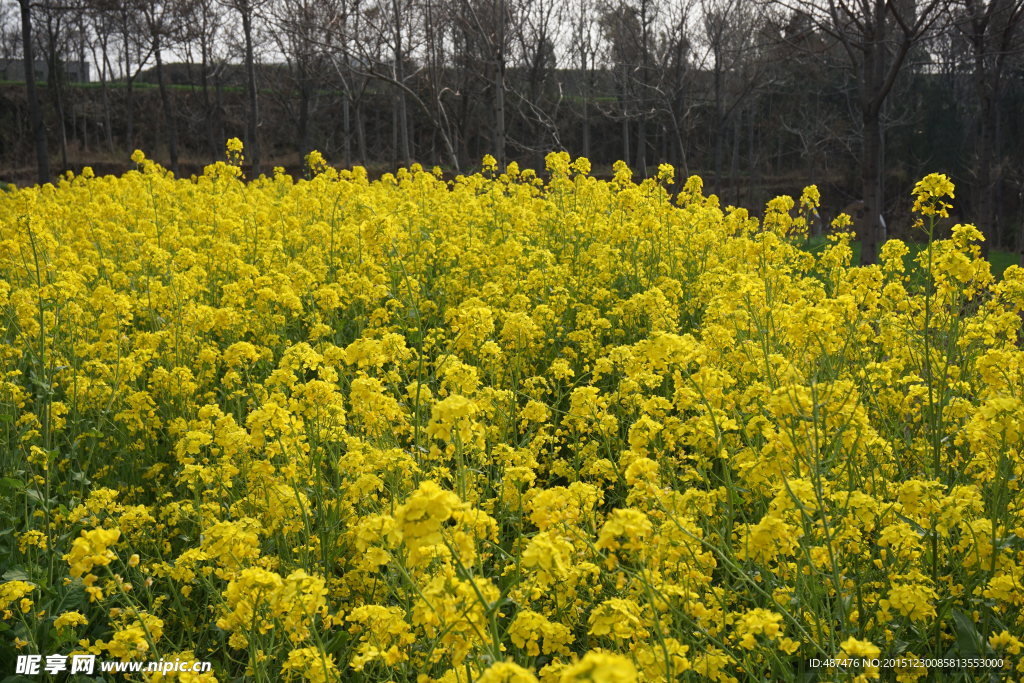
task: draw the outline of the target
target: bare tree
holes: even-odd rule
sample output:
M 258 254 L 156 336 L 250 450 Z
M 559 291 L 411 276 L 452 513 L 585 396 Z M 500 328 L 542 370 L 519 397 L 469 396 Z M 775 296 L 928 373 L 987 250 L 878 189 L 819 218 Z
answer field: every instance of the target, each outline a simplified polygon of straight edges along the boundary
M 6 60 L 11 60 L 20 57 L 22 49 L 21 44 L 20 17 L 13 16 L 16 12 L 20 12 L 20 8 L 16 10 L 14 4 L 0 3 L 0 57 Z
M 50 181 L 49 157 L 46 134 L 39 102 L 35 78 L 35 62 L 33 48 L 33 32 L 32 5 L 30 0 L 19 0 L 22 34 L 22 49 L 26 90 L 34 138 L 37 161 L 37 173 L 40 184 Z
M 192 15 L 189 0 L 151 0 L 140 4 L 144 25 L 152 43 L 151 49 L 155 58 L 156 72 L 171 170 L 176 176 L 179 172 L 178 137 L 174 103 L 168 86 L 164 67 L 163 52 L 180 42 L 184 42 L 188 18 Z
M 711 62 L 713 109 L 713 166 L 716 181 L 720 181 L 723 174 L 725 146 L 732 120 L 737 108 L 756 81 L 759 71 L 755 65 L 748 74 L 741 73 L 751 66 L 747 58 L 753 56 L 756 22 L 756 13 L 760 10 L 760 6 L 738 0 L 701 0 L 702 24 Z
M 456 0 L 452 8 L 452 19 L 458 26 L 462 41 L 462 67 L 472 69 L 470 62 L 475 63 L 484 84 L 482 91 L 491 102 L 490 150 L 500 163 L 504 163 L 507 151 L 507 71 L 512 33 L 509 28 L 515 23 L 512 14 L 517 7 L 509 0 Z
M 411 55 L 416 46 L 418 10 L 412 0 L 377 0 L 374 4 L 367 6 L 360 17 L 360 30 L 352 33 L 359 60 L 365 73 L 390 84 L 392 95 L 392 154 L 395 162 L 407 164 L 411 161 L 412 153 L 409 128 L 408 99 L 415 94 L 412 86 L 415 70 L 411 63 Z
M 613 4 L 606 5 L 601 15 L 600 22 L 606 43 L 607 55 L 606 60 L 614 71 L 618 85 L 619 109 L 622 124 L 623 158 L 627 160 L 633 159 L 633 168 L 643 175 L 647 173 L 649 146 L 649 125 L 660 101 L 659 73 L 663 70 L 657 68 L 659 4 L 649 0 L 619 0 Z M 631 147 L 631 129 L 635 126 L 635 146 Z
M 1002 178 L 1003 161 L 997 157 L 1000 144 L 1000 106 L 1004 93 L 1004 81 L 1008 60 L 1011 56 L 1024 50 L 1024 0 L 960 0 L 961 4 L 954 24 L 970 47 L 973 83 L 978 108 L 977 127 L 976 184 L 976 220 L 984 229 L 993 231 L 996 243 L 1000 241 L 1003 221 L 999 211 L 995 209 L 996 192 Z
M 41 44 L 45 58 L 47 75 L 46 79 L 47 89 L 56 118 L 58 139 L 62 168 L 66 169 L 69 165 L 68 148 L 68 139 L 66 125 L 66 97 L 64 64 L 67 54 L 66 43 L 68 18 L 72 7 L 56 3 L 51 0 L 43 0 L 36 6 L 40 12 L 42 35 Z
M 506 112 L 506 117 L 519 122 L 521 127 L 519 136 L 513 127 L 506 125 L 506 145 L 532 157 L 535 163 L 540 164 L 549 149 L 563 147 L 556 121 L 562 100 L 561 87 L 556 74 L 557 61 L 555 44 L 561 39 L 564 10 L 562 0 L 528 0 L 511 6 L 505 16 L 509 20 L 505 30 L 509 42 L 507 55 L 509 66 L 504 78 L 505 98 L 510 112 Z
M 223 117 L 220 107 L 211 95 L 211 77 L 219 84 L 226 60 L 224 53 L 224 32 L 221 26 L 223 19 L 221 5 L 215 0 L 190 0 L 183 8 L 183 26 L 180 45 L 186 59 L 191 81 L 193 68 L 198 66 L 198 75 L 201 97 L 201 111 L 207 158 L 212 161 L 218 157 L 225 137 Z M 194 54 L 198 50 L 198 61 Z
M 100 84 L 101 99 L 103 116 L 102 127 L 108 152 L 113 153 L 114 149 L 113 126 L 113 117 L 109 81 L 114 75 L 111 59 L 114 28 L 107 14 L 94 6 L 87 6 L 86 11 L 87 20 L 92 30 L 92 38 L 89 43 L 90 52 Z
M 392 151 L 399 155 L 404 155 L 402 130 L 408 130 L 402 122 L 407 116 L 402 114 L 408 102 L 413 103 L 424 121 L 441 141 L 445 158 L 454 170 L 461 167 L 455 145 L 454 126 L 444 98 L 450 87 L 445 86 L 447 70 L 442 58 L 445 32 L 440 24 L 451 15 L 436 16 L 437 6 L 427 3 L 430 12 L 414 12 L 421 7 L 411 4 L 410 0 L 383 0 L 377 4 L 343 15 L 345 19 L 343 36 L 345 51 L 332 55 L 339 76 L 351 75 L 359 79 L 372 79 L 388 84 L 396 94 L 393 98 Z M 427 94 L 416 90 L 417 80 L 424 68 L 421 64 L 412 69 L 412 53 L 419 47 L 433 58 L 435 85 Z M 431 25 L 430 41 L 421 41 L 423 33 L 416 35 L 414 20 L 421 26 Z M 361 149 L 361 156 L 366 157 L 366 151 Z M 360 147 L 364 144 L 360 136 Z
M 243 44 L 243 55 L 246 80 L 247 108 L 247 119 L 245 149 L 254 177 L 260 173 L 262 160 L 261 155 L 259 94 L 257 87 L 255 47 L 255 23 L 258 18 L 257 11 L 262 7 L 262 0 L 224 0 L 225 6 L 234 11 L 240 19 Z
M 341 90 L 343 154 L 347 163 L 355 157 L 363 164 L 367 163 L 368 154 L 363 103 L 369 80 L 367 75 L 356 68 L 357 56 L 354 47 L 357 43 L 355 39 L 361 25 L 362 9 L 362 0 L 339 0 L 333 21 L 327 28 L 325 36 L 325 54 L 334 67 Z M 352 145 L 353 133 L 355 138 L 356 155 L 353 152 Z
M 666 122 L 666 145 L 665 158 L 672 161 L 683 170 L 685 175 L 689 175 L 688 155 L 686 141 L 691 112 L 694 102 L 688 91 L 692 88 L 694 50 L 691 39 L 690 18 L 695 5 L 689 0 L 683 2 L 665 6 L 665 21 L 659 33 L 656 62 L 663 65 L 662 69 L 656 71 L 657 77 L 655 89 L 659 96 L 662 115 Z
M 453 97 L 453 71 L 450 67 L 450 57 L 449 50 L 453 28 L 448 18 L 448 8 L 443 0 L 423 0 L 420 4 L 423 28 L 422 77 L 423 101 L 433 113 L 430 118 L 432 122 L 431 151 L 434 158 L 445 158 L 446 152 L 436 153 L 438 143 L 452 150 L 452 156 L 455 157 L 453 139 L 457 138 L 457 131 L 453 129 L 446 105 L 445 100 Z M 458 168 L 458 159 L 454 158 L 454 168 Z
M 810 17 L 818 28 L 839 43 L 846 60 L 846 65 L 858 85 L 857 108 L 862 129 L 861 165 L 861 184 L 866 210 L 865 224 L 861 236 L 861 259 L 867 263 L 875 263 L 881 243 L 885 240 L 883 167 L 884 161 L 884 107 L 912 49 L 924 39 L 942 16 L 949 0 L 928 0 L 918 3 L 913 0 L 794 0 L 789 7 Z
M 93 11 L 105 14 L 104 27 L 115 27 L 114 33 L 118 38 L 120 73 L 124 80 L 125 122 L 125 146 L 130 149 L 135 146 L 135 81 L 147 63 L 152 52 L 152 42 L 146 38 L 147 34 L 138 3 L 121 0 L 92 0 Z
M 279 89 L 282 108 L 290 112 L 296 124 L 297 138 L 295 142 L 300 160 L 312 150 L 311 129 L 312 110 L 317 86 L 322 80 L 319 76 L 327 65 L 323 46 L 328 42 L 328 36 L 324 34 L 337 22 L 341 4 L 328 0 L 279 0 L 268 8 L 272 32 L 279 51 L 285 58 L 291 87 Z
M 570 37 L 568 42 L 569 48 L 570 62 L 580 75 L 572 94 L 580 99 L 580 117 L 582 122 L 581 141 L 582 154 L 588 158 L 592 156 L 591 139 L 591 110 L 596 86 L 597 64 L 600 48 L 601 35 L 597 17 L 597 11 L 595 0 L 573 0 L 567 10 L 567 20 Z

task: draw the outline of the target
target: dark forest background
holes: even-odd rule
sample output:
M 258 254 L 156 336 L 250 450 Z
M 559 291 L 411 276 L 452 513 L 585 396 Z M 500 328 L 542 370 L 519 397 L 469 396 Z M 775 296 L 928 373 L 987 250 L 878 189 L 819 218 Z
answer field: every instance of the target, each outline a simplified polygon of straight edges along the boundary
M 4 0 L 0 10 L 0 180 L 21 184 L 51 180 L 60 172 L 91 165 L 97 173 L 121 173 L 135 147 L 178 173 L 191 174 L 222 155 L 226 137 L 244 139 L 249 176 L 280 166 L 301 175 L 304 155 L 317 148 L 336 166 L 365 165 L 375 174 L 414 162 L 440 166 L 449 173 L 473 171 L 484 154 L 541 169 L 545 153 L 559 148 L 590 158 L 598 175 L 623 158 L 642 176 L 664 161 L 675 165 L 681 178 L 696 172 L 724 202 L 756 208 L 771 197 L 816 182 L 825 197 L 823 220 L 843 210 L 857 215 L 863 258 L 870 262 L 884 237 L 905 234 L 910 187 L 925 172 L 946 172 L 958 186 L 957 213 L 983 228 L 990 247 L 1024 251 L 1024 0 L 670 0 L 130 0 Z

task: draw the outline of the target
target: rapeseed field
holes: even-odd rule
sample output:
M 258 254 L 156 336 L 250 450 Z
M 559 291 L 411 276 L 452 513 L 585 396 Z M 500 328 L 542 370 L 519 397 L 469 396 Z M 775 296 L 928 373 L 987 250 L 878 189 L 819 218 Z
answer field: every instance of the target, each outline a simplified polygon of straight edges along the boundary
M 924 679 L 1023 676 L 1024 602 L 1024 352 L 1021 348 L 1024 269 L 1011 267 L 997 280 L 980 252 L 981 231 L 961 224 L 940 240 L 935 226 L 956 200 L 948 178 L 928 175 L 905 199 L 928 246 L 912 258 L 900 240 L 884 244 L 879 265 L 853 267 L 850 220 L 839 216 L 823 249 L 807 250 L 808 219 L 820 201 L 816 187 L 769 202 L 761 219 L 706 194 L 695 176 L 676 194 L 671 166 L 639 180 L 620 162 L 611 181 L 594 179 L 588 161 L 553 152 L 543 175 L 485 158 L 482 172 L 450 180 L 416 165 L 370 182 L 364 170 L 336 171 L 314 152 L 306 177 L 241 178 L 242 145 L 232 139 L 226 159 L 192 179 L 178 179 L 136 151 L 137 170 L 118 177 L 75 176 L 0 196 L 0 665 L 25 655 L 90 655 L 109 661 L 203 660 L 210 671 L 132 674 L 127 680 L 571 682 Z

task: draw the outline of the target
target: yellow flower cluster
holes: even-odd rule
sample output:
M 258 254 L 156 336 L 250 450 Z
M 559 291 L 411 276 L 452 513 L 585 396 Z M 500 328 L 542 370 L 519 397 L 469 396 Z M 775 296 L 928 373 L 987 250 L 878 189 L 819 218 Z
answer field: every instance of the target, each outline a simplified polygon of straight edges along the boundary
M 26 597 L 38 588 L 33 584 L 25 581 L 18 580 L 14 580 L 0 584 L 0 614 L 5 620 L 11 618 L 13 614 L 12 608 L 14 603 L 18 603 L 18 608 L 21 612 L 26 613 L 30 611 L 34 603 L 30 598 Z
M 813 658 L 1000 659 L 999 677 L 1024 674 L 1024 353 L 1021 349 L 1024 269 L 1012 267 L 997 278 L 979 253 L 980 231 L 965 224 L 925 246 L 889 241 L 877 265 L 856 268 L 845 216 L 822 245 L 806 237 L 821 197 L 816 187 L 769 202 L 761 221 L 742 208 L 723 207 L 695 175 L 674 195 L 675 169 L 661 164 L 654 178 L 640 180 L 621 162 L 608 182 L 591 177 L 589 161 L 552 153 L 545 178 L 488 157 L 482 173 L 449 179 L 414 165 L 370 182 L 364 169 L 337 171 L 312 152 L 305 177 L 241 178 L 242 144 L 231 140 L 227 160 L 180 180 L 137 152 L 137 169 L 118 177 L 66 176 L 57 183 L 0 196 L 0 447 L 15 463 L 0 479 L 0 511 L 17 522 L 0 540 L 0 566 L 14 567 L 0 587 L 0 651 L 88 652 L 122 660 L 194 656 L 214 664 L 199 680 L 417 681 L 421 683 L 803 679 Z M 947 214 L 953 184 L 934 174 L 915 187 L 915 210 L 928 222 Z M 881 668 L 818 674 L 880 678 Z M 930 675 L 924 668 L 905 668 L 900 681 Z
M 89 573 L 96 567 L 107 565 L 117 557 L 109 548 L 116 543 L 122 533 L 118 528 L 110 529 L 98 528 L 87 531 L 82 531 L 80 536 L 73 541 L 71 551 L 63 557 L 68 563 L 71 576 L 77 578 Z
M 953 206 L 942 199 L 945 197 L 954 198 L 954 186 L 946 174 L 933 174 L 928 175 L 916 184 L 913 191 L 915 199 L 913 210 L 922 215 L 948 217 L 948 210 Z

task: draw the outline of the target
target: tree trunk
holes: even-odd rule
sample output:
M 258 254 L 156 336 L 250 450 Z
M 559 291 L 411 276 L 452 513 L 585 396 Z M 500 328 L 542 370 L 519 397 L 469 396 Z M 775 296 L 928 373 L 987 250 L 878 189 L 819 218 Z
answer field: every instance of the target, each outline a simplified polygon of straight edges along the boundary
M 495 126 L 494 153 L 500 166 L 504 166 L 506 160 L 505 156 L 506 142 L 505 79 L 506 61 L 505 52 L 506 14 L 505 0 L 498 0 L 498 24 L 494 83 L 495 93 Z
M 127 32 L 124 36 L 125 56 L 125 71 L 126 85 L 125 94 L 126 100 L 125 104 L 126 112 L 126 146 L 128 150 L 134 150 L 134 76 L 131 71 L 131 60 L 129 52 L 129 38 Z
M 991 124 L 992 108 L 991 99 L 986 92 L 980 98 L 981 109 L 979 123 L 977 186 L 976 222 L 982 231 L 992 237 L 994 207 L 993 202 L 993 180 L 992 167 L 994 160 L 993 137 Z M 990 240 L 985 240 L 982 244 L 983 253 L 987 256 L 990 248 Z
M 724 152 L 723 148 L 726 123 L 724 115 L 723 78 L 721 64 L 722 58 L 717 50 L 715 56 L 715 63 L 713 75 L 715 122 L 714 128 L 713 155 L 713 166 L 715 182 L 721 188 L 721 180 Z
M 408 165 L 411 160 L 411 155 L 409 142 L 408 117 L 405 93 L 397 84 L 394 90 L 394 114 L 393 119 L 395 152 L 397 165 Z M 402 39 L 403 33 L 401 10 L 398 0 L 392 0 L 392 8 L 394 24 L 394 44 L 393 57 L 394 63 L 393 70 L 394 78 L 397 83 L 404 83 L 404 52 Z
M 637 122 L 636 161 L 635 169 L 641 177 L 647 177 L 647 150 L 648 142 L 647 138 L 646 113 L 641 112 Z
M 396 92 L 393 99 L 393 104 L 391 112 L 391 145 L 392 153 L 391 160 L 392 166 L 397 167 L 401 164 L 400 138 L 399 123 L 399 99 L 400 95 Z
M 591 129 L 589 100 L 585 96 L 583 104 L 582 148 L 584 157 L 592 159 L 591 138 Z
M 215 90 L 217 114 L 217 122 L 219 131 L 218 140 L 218 146 L 225 143 L 227 139 L 225 124 L 224 107 L 222 74 L 219 71 L 215 73 Z M 217 148 L 215 158 L 220 157 L 220 150 Z
M 864 138 L 862 154 L 862 185 L 865 207 L 864 225 L 861 234 L 861 263 L 866 265 L 877 263 L 879 249 L 884 238 L 883 230 L 880 219 L 883 211 L 884 201 L 882 187 L 882 131 L 879 111 L 864 111 Z
M 494 148 L 495 157 L 501 166 L 505 165 L 506 132 L 505 91 L 504 74 L 505 70 L 504 59 L 502 54 L 497 65 L 495 80 L 495 125 Z
M 345 165 L 352 165 L 351 125 L 351 110 L 350 99 L 346 91 L 342 95 L 342 152 Z
M 1004 190 L 1003 173 L 1003 130 L 1001 78 L 994 91 L 995 95 L 993 103 L 992 130 L 993 172 L 991 197 L 992 205 L 992 229 L 995 237 L 991 241 L 990 248 L 1000 248 L 1005 244 L 1007 225 L 1004 214 L 1003 195 Z
M 154 35 L 154 51 L 156 62 L 157 78 L 163 113 L 164 125 L 166 134 L 171 171 L 175 176 L 179 176 L 178 142 L 173 106 L 165 79 L 159 34 Z
M 111 106 L 109 90 L 107 82 L 107 74 L 112 72 L 109 62 L 105 40 L 102 47 L 103 53 L 103 65 L 98 67 L 101 85 L 101 92 L 103 107 L 104 125 L 106 136 L 106 140 L 109 153 L 114 154 L 114 148 Z
M 397 129 L 399 134 L 400 160 L 400 165 L 407 166 L 411 163 L 412 156 L 411 152 L 409 132 L 409 120 L 407 108 L 407 104 L 404 92 L 400 92 L 398 96 L 397 125 Z
M 250 159 L 252 177 L 257 177 L 261 169 L 261 153 L 258 135 L 259 115 L 254 54 L 252 17 L 252 9 L 249 3 L 245 2 L 240 5 L 245 47 L 245 62 L 247 81 L 248 108 L 247 137 L 246 152 Z
M 755 188 L 760 181 L 760 176 L 757 161 L 757 147 L 755 143 L 755 134 L 756 130 L 755 125 L 757 118 L 757 103 L 756 100 L 751 104 L 750 113 L 748 119 L 747 148 L 747 160 L 749 179 L 746 184 L 747 190 L 745 194 L 744 202 L 748 205 L 754 205 L 754 196 Z
M 365 125 L 365 119 L 363 111 L 361 96 L 355 106 L 355 121 L 358 161 L 361 166 L 367 164 L 368 152 Z
M 734 112 L 732 129 L 733 142 L 728 175 L 728 186 L 730 189 L 730 195 L 733 202 L 739 205 L 740 201 L 738 189 L 739 185 L 737 177 L 739 166 L 740 151 L 742 132 L 742 110 Z
M 681 88 L 676 94 L 672 104 L 672 108 L 670 114 L 671 123 L 677 166 L 683 177 L 689 177 L 690 173 L 688 163 L 688 159 L 684 137 L 685 95 Z
M 975 92 L 979 105 L 979 116 L 977 124 L 977 165 L 975 203 L 976 221 L 981 230 L 991 238 L 994 218 L 992 168 L 995 156 L 993 119 L 996 113 L 995 98 L 995 90 L 989 82 L 990 75 L 985 63 L 985 42 L 983 36 L 978 36 L 974 46 L 974 78 Z M 982 242 L 983 253 L 987 256 L 991 247 L 990 239 Z
M 208 158 L 211 163 L 216 160 L 219 154 L 218 144 L 215 138 L 214 112 L 209 89 L 209 51 L 204 37 L 201 43 L 201 68 L 200 75 L 204 114 L 206 122 L 205 128 Z
M 589 101 L 585 98 L 583 103 L 584 111 L 584 115 L 582 131 L 582 143 L 583 155 L 589 159 L 593 159 L 591 130 L 591 126 Z
M 298 129 L 298 144 L 300 157 L 300 163 L 304 163 L 305 157 L 311 152 L 310 134 L 309 130 L 310 124 L 310 114 L 311 86 L 303 68 L 300 73 L 299 91 L 300 90 L 299 106 Z
M 647 124 L 650 92 L 649 88 L 650 66 L 650 29 L 649 0 L 641 0 L 640 7 L 640 53 L 641 51 L 639 97 L 636 150 L 636 169 L 642 178 L 647 178 L 647 163 L 648 141 Z
M 35 68 L 33 52 L 32 37 L 31 7 L 30 0 L 19 0 L 21 14 L 23 59 L 25 74 L 26 90 L 37 158 L 37 175 L 40 185 L 50 181 L 50 170 L 46 134 L 39 102 L 35 79 Z
M 464 94 L 460 96 L 459 119 L 461 124 L 458 128 L 461 135 L 457 142 L 459 150 L 459 154 L 460 166 L 472 164 L 469 146 L 469 132 L 470 104 L 470 98 Z
M 66 116 L 60 60 L 56 43 L 56 30 L 53 25 L 53 18 L 51 14 L 46 14 L 46 27 L 48 54 L 47 56 L 48 90 L 52 100 L 57 119 L 60 147 L 62 170 L 66 170 L 69 165 L 66 124 Z
M 630 149 L 630 121 L 628 117 L 624 117 L 622 121 L 622 139 L 623 161 L 627 161 L 631 158 Z

